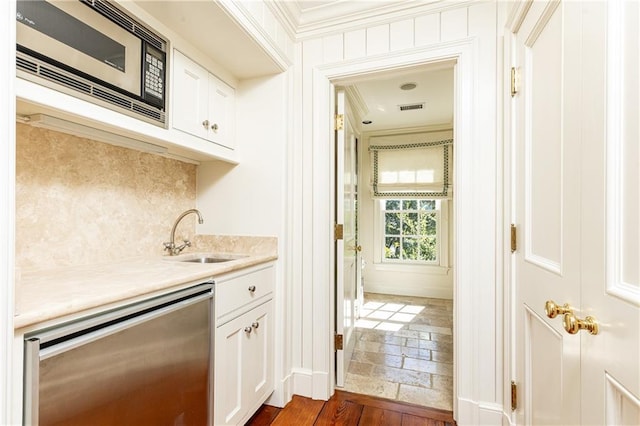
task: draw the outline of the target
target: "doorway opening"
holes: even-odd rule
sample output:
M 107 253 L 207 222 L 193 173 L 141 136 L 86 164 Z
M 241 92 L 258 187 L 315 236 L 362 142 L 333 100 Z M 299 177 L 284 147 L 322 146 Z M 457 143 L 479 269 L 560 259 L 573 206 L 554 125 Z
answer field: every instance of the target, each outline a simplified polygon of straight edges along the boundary
M 344 390 L 453 411 L 454 362 L 453 351 L 453 211 L 454 83 L 455 61 L 445 61 L 389 72 L 354 77 L 334 83 L 338 90 L 344 90 L 347 105 L 344 119 L 347 137 L 358 141 L 355 169 L 336 160 L 336 185 L 342 182 L 338 174 L 357 172 L 355 196 L 336 187 L 336 206 L 355 204 L 355 242 L 348 243 L 356 248 L 353 284 L 349 284 L 349 276 L 336 276 L 336 299 L 336 325 L 351 322 L 353 333 L 344 333 L 343 351 L 336 352 L 337 374 L 336 385 Z M 349 249 L 335 249 L 337 266 L 350 255 Z M 336 148 L 336 157 L 347 151 Z M 346 306 L 353 306 L 351 319 Z

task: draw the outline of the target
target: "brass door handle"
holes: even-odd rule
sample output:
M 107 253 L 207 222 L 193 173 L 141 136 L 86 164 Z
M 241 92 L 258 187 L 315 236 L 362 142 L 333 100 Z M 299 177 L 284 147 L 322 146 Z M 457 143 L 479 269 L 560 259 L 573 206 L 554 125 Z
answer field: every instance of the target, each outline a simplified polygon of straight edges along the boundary
M 572 314 L 573 310 L 570 305 L 566 303 L 561 306 L 557 305 L 554 301 L 548 300 L 545 304 L 545 312 L 548 318 L 554 318 L 559 315 Z
M 570 334 L 577 334 L 580 330 L 584 330 L 588 331 L 591 335 L 597 335 L 599 331 L 599 327 L 597 321 L 594 317 L 587 316 L 584 320 L 577 318 L 572 312 L 564 315 L 563 322 L 564 327 L 566 331 Z

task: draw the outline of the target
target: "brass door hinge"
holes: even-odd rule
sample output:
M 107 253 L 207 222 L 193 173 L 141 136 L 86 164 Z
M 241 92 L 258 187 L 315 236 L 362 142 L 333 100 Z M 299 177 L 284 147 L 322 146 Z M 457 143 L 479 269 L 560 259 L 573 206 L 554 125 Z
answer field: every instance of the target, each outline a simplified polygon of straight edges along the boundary
M 510 245 L 511 253 L 515 253 L 517 249 L 517 232 L 516 226 L 515 224 L 511 224 L 510 229 Z
M 335 350 L 343 350 L 343 335 L 341 334 L 335 334 L 334 337 L 334 344 Z
M 343 238 L 343 224 L 335 224 L 334 227 L 334 240 L 342 240 Z
M 511 381 L 511 410 L 514 411 L 517 409 L 517 386 L 515 381 Z
M 513 97 L 519 92 L 520 84 L 520 72 L 518 68 L 512 67 L 511 70 L 511 97 Z
M 336 114 L 335 117 L 335 130 L 339 131 L 344 129 L 344 115 L 342 114 Z

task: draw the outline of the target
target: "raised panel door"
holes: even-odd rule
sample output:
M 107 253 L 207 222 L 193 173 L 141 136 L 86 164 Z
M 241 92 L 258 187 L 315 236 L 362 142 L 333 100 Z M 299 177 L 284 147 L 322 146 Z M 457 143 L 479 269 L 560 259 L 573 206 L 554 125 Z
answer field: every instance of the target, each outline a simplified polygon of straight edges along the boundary
M 172 127 L 201 138 L 207 138 L 209 130 L 203 123 L 209 116 L 209 72 L 178 51 L 174 49 L 173 80 L 173 87 L 171 99 L 172 119 Z
M 516 217 L 519 228 L 519 247 L 514 260 L 517 299 L 516 314 L 516 377 L 521 389 L 517 424 L 640 424 L 640 233 L 640 201 L 639 96 L 640 6 L 634 1 L 604 2 L 533 2 L 517 32 L 517 61 L 522 73 L 522 88 L 515 98 L 516 138 L 515 187 Z M 547 300 L 570 305 L 570 311 L 550 318 L 544 308 Z M 566 326 L 596 324 L 597 328 L 572 328 Z
M 243 383 L 246 372 L 244 368 L 243 359 L 249 357 L 245 353 L 247 346 L 245 342 L 246 338 L 244 328 L 247 321 L 244 315 L 216 328 L 215 335 L 215 357 L 214 362 L 215 366 L 214 381 L 214 421 L 216 425 L 238 424 L 245 415 L 245 395 L 243 389 Z
M 580 72 L 579 53 L 580 15 L 573 2 L 532 2 L 516 35 L 516 61 L 521 74 L 521 88 L 515 99 L 515 219 L 518 229 L 518 249 L 515 254 L 514 265 L 516 292 L 516 349 L 517 369 L 516 380 L 520 385 L 521 409 L 517 412 L 518 424 L 546 424 L 567 425 L 580 423 L 580 402 L 576 396 L 580 391 L 580 342 L 564 332 L 561 314 L 552 320 L 545 315 L 545 303 L 549 300 L 575 307 L 580 306 L 580 169 L 578 159 L 580 155 Z
M 208 137 L 211 141 L 229 148 L 234 148 L 235 132 L 235 90 L 212 75 L 209 75 L 209 124 Z
M 246 320 L 244 328 L 251 328 L 251 332 L 245 332 L 243 353 L 244 379 L 243 383 L 246 405 L 248 412 L 247 417 L 252 415 L 255 411 L 273 391 L 274 385 L 273 355 L 274 353 L 272 313 L 273 302 L 269 301 L 257 307 L 243 316 Z

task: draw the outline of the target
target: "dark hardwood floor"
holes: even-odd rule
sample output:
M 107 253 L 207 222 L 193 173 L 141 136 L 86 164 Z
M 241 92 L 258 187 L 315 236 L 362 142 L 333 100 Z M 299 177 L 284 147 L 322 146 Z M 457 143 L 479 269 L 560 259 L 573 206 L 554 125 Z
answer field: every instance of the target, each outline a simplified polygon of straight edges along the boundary
M 291 402 L 282 409 L 265 405 L 247 422 L 247 426 L 281 425 L 285 426 L 294 425 L 299 426 L 312 425 L 316 426 L 325 425 L 364 426 L 386 425 L 411 426 L 423 425 L 430 426 L 456 426 L 451 411 L 435 409 L 364 395 L 341 391 L 337 391 L 329 401 L 314 400 L 298 396 L 294 396 Z

